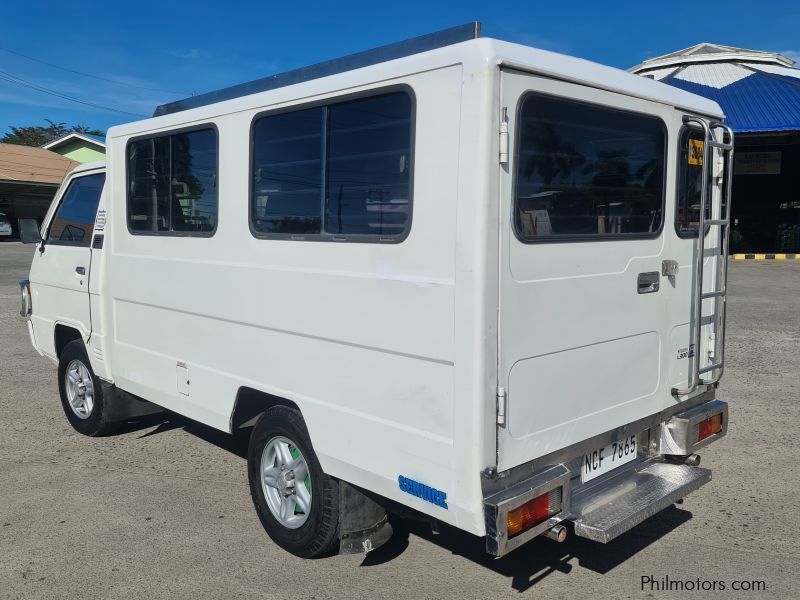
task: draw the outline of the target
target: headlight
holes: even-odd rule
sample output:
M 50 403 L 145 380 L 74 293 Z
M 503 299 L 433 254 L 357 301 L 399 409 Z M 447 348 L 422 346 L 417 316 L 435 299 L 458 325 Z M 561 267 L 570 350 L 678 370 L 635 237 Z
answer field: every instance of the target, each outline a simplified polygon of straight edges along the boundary
M 32 313 L 31 288 L 29 280 L 19 280 L 21 299 L 21 304 L 20 315 L 24 318 L 29 318 Z

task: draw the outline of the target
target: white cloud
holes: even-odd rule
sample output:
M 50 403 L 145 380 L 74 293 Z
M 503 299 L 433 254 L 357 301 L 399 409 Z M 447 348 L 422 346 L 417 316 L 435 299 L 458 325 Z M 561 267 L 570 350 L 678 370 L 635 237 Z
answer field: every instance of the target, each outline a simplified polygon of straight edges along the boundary
M 209 52 L 205 51 L 195 48 L 189 49 L 168 51 L 170 55 L 176 58 L 192 60 L 200 58 L 210 58 L 211 54 Z

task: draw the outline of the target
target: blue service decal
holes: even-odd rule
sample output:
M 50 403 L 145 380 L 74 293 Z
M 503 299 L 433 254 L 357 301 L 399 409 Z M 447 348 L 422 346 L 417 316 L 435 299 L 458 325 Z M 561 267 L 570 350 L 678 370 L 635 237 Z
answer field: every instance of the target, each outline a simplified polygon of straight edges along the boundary
M 447 501 L 447 494 L 444 492 L 410 479 L 401 475 L 398 479 L 400 490 L 448 510 Z

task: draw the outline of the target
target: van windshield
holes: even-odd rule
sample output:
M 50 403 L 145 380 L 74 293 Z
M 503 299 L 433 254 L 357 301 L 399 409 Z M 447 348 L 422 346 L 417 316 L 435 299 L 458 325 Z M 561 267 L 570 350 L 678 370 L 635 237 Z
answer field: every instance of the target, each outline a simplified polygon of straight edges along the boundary
M 105 180 L 105 173 L 99 173 L 86 176 L 75 177 L 64 194 L 49 229 L 47 240 L 49 244 L 79 245 L 88 247 L 91 241 L 98 204 Z

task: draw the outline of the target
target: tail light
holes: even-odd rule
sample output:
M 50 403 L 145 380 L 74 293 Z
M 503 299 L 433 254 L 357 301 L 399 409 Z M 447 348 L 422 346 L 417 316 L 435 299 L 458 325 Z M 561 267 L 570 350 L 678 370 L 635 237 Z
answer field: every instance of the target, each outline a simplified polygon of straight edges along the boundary
M 509 539 L 547 520 L 561 510 L 562 503 L 563 487 L 558 487 L 527 502 L 515 509 L 508 512 L 507 521 L 507 530 Z
M 698 442 L 703 440 L 721 431 L 723 423 L 723 413 L 719 413 L 698 423 Z

